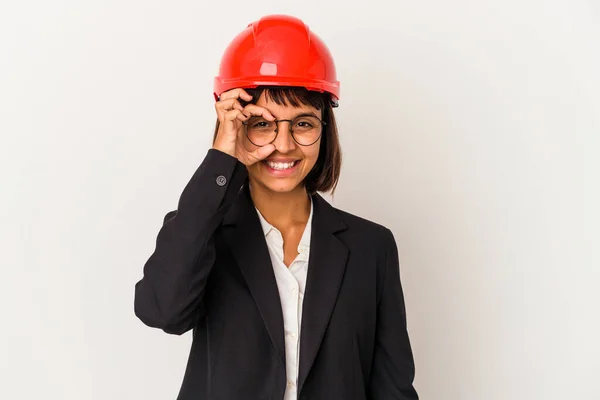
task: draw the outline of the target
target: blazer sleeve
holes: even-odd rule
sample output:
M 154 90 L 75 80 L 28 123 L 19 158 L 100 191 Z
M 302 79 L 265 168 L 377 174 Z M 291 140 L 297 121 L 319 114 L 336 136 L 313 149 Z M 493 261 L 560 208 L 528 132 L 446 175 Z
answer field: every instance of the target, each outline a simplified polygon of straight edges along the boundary
M 204 296 L 208 277 L 215 261 L 214 234 L 221 222 L 228 208 L 234 201 L 247 177 L 246 167 L 234 157 L 215 149 L 210 149 L 180 196 L 177 209 L 166 214 L 161 228 L 158 233 L 154 250 L 144 266 L 142 279 L 135 284 L 134 312 L 139 319 L 148 326 L 162 329 L 167 333 L 180 335 L 192 329 L 204 313 Z
M 402 288 L 400 279 L 398 251 L 394 236 L 390 230 L 386 228 L 386 250 L 384 279 L 378 303 L 376 337 L 369 389 L 369 400 L 418 400 L 418 395 L 413 385 L 415 370 L 414 360 L 407 330 L 406 312 Z

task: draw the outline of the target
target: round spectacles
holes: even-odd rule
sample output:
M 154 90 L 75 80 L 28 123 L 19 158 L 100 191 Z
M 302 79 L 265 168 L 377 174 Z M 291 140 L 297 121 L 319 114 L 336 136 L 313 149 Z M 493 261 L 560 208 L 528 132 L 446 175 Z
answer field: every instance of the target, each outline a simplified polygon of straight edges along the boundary
M 246 136 L 251 143 L 257 146 L 264 146 L 273 142 L 276 138 L 279 132 L 278 125 L 281 121 L 290 123 L 289 129 L 293 139 L 297 143 L 302 146 L 309 146 L 317 142 L 321 136 L 325 122 L 313 115 L 300 115 L 291 120 L 279 120 L 269 121 L 262 117 L 258 116 L 254 116 L 243 122 L 246 127 Z

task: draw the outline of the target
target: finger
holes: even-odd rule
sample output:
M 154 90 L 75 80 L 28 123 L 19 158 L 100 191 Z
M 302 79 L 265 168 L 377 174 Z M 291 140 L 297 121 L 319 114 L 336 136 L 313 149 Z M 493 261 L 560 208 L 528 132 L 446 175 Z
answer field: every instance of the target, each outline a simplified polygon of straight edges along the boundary
M 248 118 L 243 114 L 241 110 L 234 109 L 229 111 L 225 112 L 224 117 L 224 121 L 234 121 L 237 119 L 243 121 Z
M 239 88 L 235 88 L 221 94 L 220 99 L 220 100 L 224 100 L 234 98 L 234 99 L 241 98 L 246 101 L 251 101 L 253 97 L 243 89 Z
M 250 115 L 246 115 L 242 109 L 242 111 L 238 110 L 235 111 L 240 111 L 236 116 L 236 118 L 240 121 L 244 122 L 248 120 L 250 117 Z
M 220 108 L 226 110 L 224 111 L 228 111 L 234 109 L 243 110 L 243 107 L 240 102 L 236 99 L 231 98 L 233 99 L 229 99 L 217 102 L 215 105 L 216 108 Z
M 220 101 L 215 104 L 215 108 L 220 119 L 223 120 L 226 112 L 233 110 L 237 110 L 242 111 L 243 107 L 237 99 L 231 99 Z
M 259 147 L 255 150 L 248 153 L 249 157 L 253 159 L 255 163 L 256 162 L 261 161 L 268 157 L 275 150 L 275 146 L 272 144 L 267 144 L 267 145 L 260 147 Z
M 225 113 L 222 122 L 219 127 L 219 131 L 217 135 L 223 141 L 230 144 L 239 143 L 241 137 L 240 133 L 244 131 L 242 123 L 237 119 L 241 116 L 239 115 L 243 116 L 239 110 L 232 110 Z
M 261 116 L 268 120 L 275 120 L 275 117 L 271 114 L 269 110 L 263 107 L 258 106 L 253 104 L 250 104 L 243 108 L 244 115 L 245 114 L 249 116 L 253 115 L 254 116 Z

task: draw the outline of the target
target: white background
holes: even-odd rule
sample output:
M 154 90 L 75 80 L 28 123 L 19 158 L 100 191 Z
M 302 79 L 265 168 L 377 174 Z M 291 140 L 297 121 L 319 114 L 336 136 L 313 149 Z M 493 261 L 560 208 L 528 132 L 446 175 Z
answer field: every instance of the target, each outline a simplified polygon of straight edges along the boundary
M 597 0 L 423 1 L 304 1 L 285 6 L 278 1 L 39 1 L 3 2 L 0 11 L 0 247 L 0 399 L 104 400 L 109 399 L 173 400 L 179 389 L 191 340 L 190 335 L 172 336 L 144 326 L 133 314 L 133 288 L 152 249 L 164 214 L 175 207 L 179 195 L 209 147 L 215 120 L 211 85 L 225 46 L 248 23 L 270 13 L 289 13 L 303 18 L 327 43 L 335 57 L 343 90 L 338 115 L 345 159 L 339 189 L 332 201 L 338 207 L 391 227 L 397 239 L 417 373 L 415 384 L 423 400 L 600 399 L 599 191 L 600 81 L 600 6 Z

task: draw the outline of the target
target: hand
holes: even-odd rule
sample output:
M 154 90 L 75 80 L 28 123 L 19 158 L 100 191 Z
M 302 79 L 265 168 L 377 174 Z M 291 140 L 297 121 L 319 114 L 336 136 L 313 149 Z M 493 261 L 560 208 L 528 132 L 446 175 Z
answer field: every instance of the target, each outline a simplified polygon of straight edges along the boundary
M 245 128 L 242 122 L 247 120 L 252 116 L 260 116 L 272 122 L 275 119 L 267 109 L 253 104 L 249 104 L 243 108 L 238 99 L 248 101 L 252 101 L 252 96 L 242 89 L 233 89 L 222 94 L 219 101 L 215 105 L 216 110 L 220 124 L 213 147 L 234 157 L 247 166 L 249 166 L 268 157 L 275 149 L 274 145 L 270 144 L 257 148 L 251 151 L 247 150 L 244 145 L 245 135 Z

